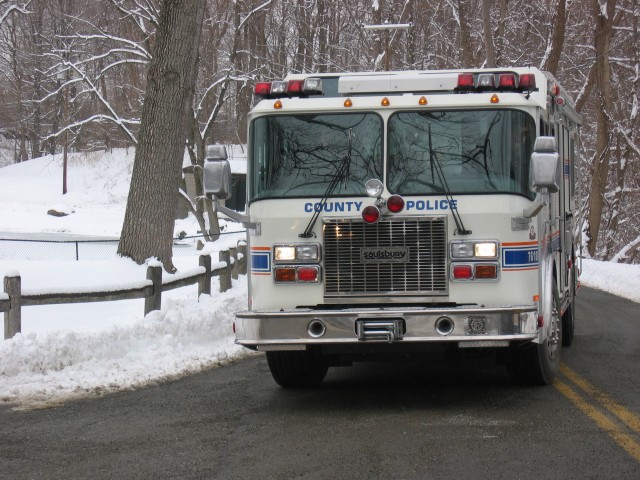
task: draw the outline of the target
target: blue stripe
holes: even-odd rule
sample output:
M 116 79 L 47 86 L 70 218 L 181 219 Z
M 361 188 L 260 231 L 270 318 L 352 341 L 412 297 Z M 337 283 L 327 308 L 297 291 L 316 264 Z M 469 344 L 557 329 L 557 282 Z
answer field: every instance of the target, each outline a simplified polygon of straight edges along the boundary
M 538 264 L 538 250 L 536 246 L 532 248 L 503 249 L 503 267 L 517 267 L 534 266 Z
M 257 271 L 270 272 L 270 252 L 259 252 L 261 253 L 251 252 L 251 268 L 253 271 Z

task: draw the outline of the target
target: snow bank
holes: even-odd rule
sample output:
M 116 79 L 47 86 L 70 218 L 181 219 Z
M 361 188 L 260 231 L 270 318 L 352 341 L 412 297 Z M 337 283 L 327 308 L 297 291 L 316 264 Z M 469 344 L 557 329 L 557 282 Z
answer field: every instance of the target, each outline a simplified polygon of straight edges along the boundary
M 238 279 L 227 293 L 210 296 L 203 295 L 197 303 L 192 299 L 168 300 L 162 310 L 153 312 L 129 326 L 115 326 L 96 332 L 53 331 L 20 335 L 0 343 L 0 401 L 20 404 L 32 407 L 42 403 L 49 404 L 81 397 L 93 396 L 150 385 L 187 374 L 194 373 L 251 354 L 234 343 L 232 328 L 234 312 L 246 308 L 246 282 Z
M 604 262 L 588 259 L 583 259 L 583 269 L 580 279 L 581 284 L 587 286 L 608 292 L 621 297 L 626 298 L 635 302 L 640 302 L 640 265 L 632 265 L 609 262 Z

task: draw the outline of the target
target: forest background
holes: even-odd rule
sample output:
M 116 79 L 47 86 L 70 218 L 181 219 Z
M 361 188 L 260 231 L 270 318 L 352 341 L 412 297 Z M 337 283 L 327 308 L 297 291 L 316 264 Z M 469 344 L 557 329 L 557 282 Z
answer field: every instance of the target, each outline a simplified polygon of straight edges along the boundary
M 391 70 L 527 66 L 539 67 L 552 73 L 575 99 L 577 109 L 583 117 L 580 172 L 586 251 L 594 258 L 640 264 L 640 145 L 638 96 L 640 92 L 640 0 L 341 0 L 208 0 L 201 34 L 197 82 L 187 144 L 193 164 L 201 163 L 205 143 L 246 143 L 247 114 L 251 106 L 253 86 L 257 80 L 281 79 L 289 72 L 328 72 L 382 70 L 388 65 Z M 9 164 L 64 151 L 84 151 L 137 146 L 149 64 L 154 54 L 160 0 L 0 0 L 0 132 L 11 145 Z M 388 23 L 411 23 L 411 28 L 388 33 L 367 31 L 362 25 Z

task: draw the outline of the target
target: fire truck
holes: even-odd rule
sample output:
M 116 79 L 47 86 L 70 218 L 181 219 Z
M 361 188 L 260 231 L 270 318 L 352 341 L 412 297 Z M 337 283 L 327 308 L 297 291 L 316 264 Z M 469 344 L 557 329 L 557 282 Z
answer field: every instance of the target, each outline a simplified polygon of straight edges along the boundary
M 286 388 L 321 384 L 329 368 L 358 361 L 424 353 L 438 348 L 461 352 L 494 352 L 514 379 L 530 384 L 548 384 L 555 378 L 563 347 L 571 345 L 574 334 L 574 302 L 579 272 L 580 227 L 577 155 L 581 120 L 570 97 L 552 75 L 532 67 L 523 68 L 308 74 L 292 74 L 283 80 L 255 84 L 256 103 L 249 115 L 246 212 L 240 214 L 224 207 L 219 201 L 229 197 L 229 167 L 217 148 L 212 146 L 204 168 L 205 193 L 218 204 L 218 210 L 247 226 L 249 281 L 248 310 L 236 313 L 236 343 L 265 353 L 274 381 Z

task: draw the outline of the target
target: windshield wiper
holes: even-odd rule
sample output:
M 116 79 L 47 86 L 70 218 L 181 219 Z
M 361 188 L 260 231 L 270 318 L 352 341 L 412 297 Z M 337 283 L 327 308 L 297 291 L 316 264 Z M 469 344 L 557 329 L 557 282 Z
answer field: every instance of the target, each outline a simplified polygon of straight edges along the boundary
M 454 234 L 467 235 L 471 234 L 472 231 L 465 229 L 462 219 L 457 209 L 456 201 L 453 198 L 441 165 L 433 149 L 431 127 L 431 122 L 428 122 L 429 153 L 432 173 L 435 165 L 435 171 L 451 210 L 456 227 Z
M 352 141 L 352 129 L 350 128 L 348 132 L 348 151 L 346 156 L 342 160 L 338 166 L 337 170 L 330 182 L 319 203 L 314 205 L 314 212 L 308 224 L 303 233 L 299 234 L 299 238 L 310 238 L 314 236 L 313 229 L 317 220 L 327 201 L 334 191 L 339 183 L 344 179 L 344 187 L 346 190 L 346 183 L 348 179 L 349 169 L 351 163 Z

